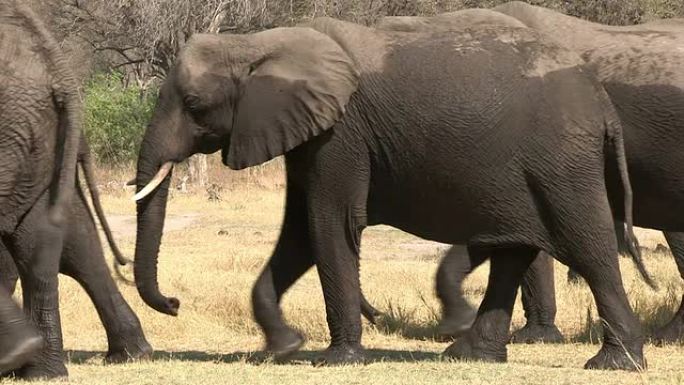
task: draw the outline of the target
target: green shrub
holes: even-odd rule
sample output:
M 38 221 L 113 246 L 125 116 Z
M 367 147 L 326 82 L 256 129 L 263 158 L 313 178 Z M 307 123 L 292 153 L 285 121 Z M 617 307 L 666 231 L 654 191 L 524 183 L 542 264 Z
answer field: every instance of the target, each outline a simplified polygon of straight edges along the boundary
M 126 88 L 122 81 L 123 75 L 115 73 L 97 73 L 87 83 L 85 89 L 85 132 L 92 151 L 99 163 L 112 165 L 128 162 L 136 158 L 144 130 L 151 117 L 157 96 L 157 89 L 143 91 L 139 87 L 130 85 Z

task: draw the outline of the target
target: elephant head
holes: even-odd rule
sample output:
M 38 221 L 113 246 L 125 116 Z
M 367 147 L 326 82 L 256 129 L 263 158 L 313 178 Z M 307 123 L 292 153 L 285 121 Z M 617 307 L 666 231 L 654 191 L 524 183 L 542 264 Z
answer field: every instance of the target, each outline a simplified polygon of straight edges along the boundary
M 234 169 L 241 169 L 262 163 L 286 152 L 329 129 L 343 116 L 345 107 L 358 84 L 358 73 L 351 59 L 338 44 L 326 35 L 309 28 L 280 28 L 249 35 L 197 35 L 192 37 L 179 56 L 175 66 L 163 84 L 153 117 L 144 135 L 137 166 L 137 234 L 134 269 L 136 284 L 142 298 L 151 307 L 166 314 L 177 315 L 179 300 L 161 295 L 157 278 L 157 261 L 163 226 L 172 165 L 196 153 L 213 153 L 221 149 L 223 163 Z

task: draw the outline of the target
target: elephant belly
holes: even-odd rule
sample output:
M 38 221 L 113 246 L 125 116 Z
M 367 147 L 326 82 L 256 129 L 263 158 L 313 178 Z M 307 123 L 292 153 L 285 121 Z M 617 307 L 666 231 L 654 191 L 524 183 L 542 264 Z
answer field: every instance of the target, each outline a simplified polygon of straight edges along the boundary
M 684 210 L 684 174 L 681 170 L 684 159 L 684 131 L 684 96 L 678 99 L 682 106 L 679 110 L 669 109 L 670 112 L 649 106 L 649 113 L 621 110 L 623 122 L 628 166 L 634 199 L 633 204 L 634 222 L 637 226 L 670 231 L 684 231 L 684 218 L 681 214 Z M 657 116 L 669 118 L 664 121 L 657 121 Z
M 460 182 L 456 179 L 441 179 L 436 174 L 423 178 L 408 178 L 396 184 L 385 182 L 374 182 L 371 187 L 368 204 L 368 212 L 369 224 L 386 224 L 429 240 L 445 243 L 479 243 L 496 244 L 509 243 L 535 245 L 541 248 L 547 243 L 539 237 L 543 231 L 536 212 L 523 183 L 517 185 L 513 183 L 488 184 L 475 182 L 466 183 Z M 425 174 L 416 173 L 412 175 L 418 177 Z
M 677 168 L 672 168 L 670 172 L 658 179 L 658 173 L 650 173 L 646 177 L 637 172 L 631 174 L 634 199 L 634 224 L 638 226 L 666 231 L 673 231 L 680 232 L 684 231 L 684 188 L 684 176 L 673 172 Z

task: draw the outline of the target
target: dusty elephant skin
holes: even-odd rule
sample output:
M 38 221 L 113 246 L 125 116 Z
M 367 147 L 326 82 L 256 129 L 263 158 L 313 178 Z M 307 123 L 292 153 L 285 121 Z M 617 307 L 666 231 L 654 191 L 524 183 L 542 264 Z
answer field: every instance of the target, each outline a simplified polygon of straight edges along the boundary
M 90 265 L 97 270 L 100 250 L 91 245 L 92 239 L 85 238 L 84 243 L 77 243 L 77 237 L 97 234 L 87 229 L 87 220 L 75 226 L 72 220 L 85 217 L 81 198 L 73 199 L 76 183 L 76 166 L 81 136 L 82 108 L 76 82 L 57 44 L 42 24 L 22 1 L 0 0 L 0 156 L 6 161 L 0 170 L 0 234 L 3 244 L 15 262 L 24 293 L 24 311 L 45 341 L 29 347 L 38 354 L 30 354 L 25 345 L 34 339 L 25 331 L 11 331 L 18 325 L 28 328 L 19 310 L 4 291 L 0 303 L 0 334 L 9 337 L 0 340 L 0 371 L 17 370 L 13 373 L 22 378 L 48 378 L 66 376 L 67 371 L 63 361 L 57 275 L 60 268 L 60 255 L 65 247 L 82 248 L 73 254 L 99 251 L 93 258 Z M 74 276 L 83 278 L 86 274 L 75 274 L 82 266 L 70 267 Z M 112 282 L 93 282 L 91 287 L 106 287 Z M 120 305 L 109 303 L 119 307 L 109 310 L 119 315 L 125 311 Z M 73 234 L 67 233 L 66 228 L 77 230 Z M 66 257 L 63 262 L 68 266 L 70 257 Z M 11 338 L 25 341 L 18 344 Z M 91 281 L 98 277 L 87 277 Z
M 615 27 L 592 23 L 520 2 L 510 2 L 495 8 L 504 17 L 513 18 L 559 42 L 581 55 L 605 87 L 617 110 L 624 128 L 625 146 L 634 196 L 634 224 L 643 227 L 662 230 L 672 251 L 680 273 L 684 279 L 684 233 L 684 219 L 680 214 L 684 208 L 684 180 L 678 171 L 684 162 L 684 141 L 680 132 L 684 122 L 684 24 L 681 19 L 657 21 L 637 26 Z M 560 342 L 563 338 L 555 325 L 556 308 L 554 294 L 553 267 L 548 256 L 542 255 L 531 267 L 523 281 L 522 295 L 527 323 L 525 327 L 513 335 L 514 342 Z M 469 257 L 458 250 L 447 253 L 438 278 L 439 295 L 444 303 L 445 316 L 440 329 L 446 334 L 458 333 L 469 318 L 469 309 L 459 294 L 460 284 L 473 266 Z M 656 331 L 653 337 L 657 343 L 679 342 L 684 336 L 684 297 L 682 304 L 671 321 Z M 611 197 L 614 207 L 620 207 L 619 197 Z M 438 20 L 431 25 L 444 25 L 444 21 Z M 458 315 L 463 308 L 466 312 L 462 318 Z
M 358 256 L 363 227 L 386 223 L 427 239 L 447 243 L 467 243 L 474 254 L 493 255 L 490 284 L 473 328 L 446 351 L 450 356 L 467 360 L 505 361 L 508 330 L 515 293 L 523 274 L 539 250 L 548 250 L 583 273 L 592 287 L 601 316 L 611 325 L 601 351 L 589 361 L 588 367 L 630 369 L 643 365 L 643 340 L 638 321 L 629 307 L 619 274 L 616 241 L 604 175 L 606 166 L 622 178 L 627 223 L 631 215 L 631 196 L 618 117 L 599 83 L 579 69 L 581 58 L 543 40 L 534 30 L 516 28 L 481 28 L 465 33 L 420 34 L 380 31 L 326 18 L 313 20 L 309 28 L 280 28 L 249 35 L 197 35 L 191 39 L 162 87 L 160 98 L 143 140 L 137 164 L 138 218 L 135 260 L 135 280 L 143 301 L 160 312 L 177 316 L 180 300 L 160 294 L 157 278 L 157 264 L 168 194 L 171 165 L 197 152 L 211 153 L 221 150 L 225 165 L 241 170 L 285 153 L 287 176 L 285 216 L 278 244 L 252 291 L 253 312 L 266 337 L 267 349 L 281 360 L 304 344 L 300 333 L 285 323 L 279 303 L 284 292 L 315 263 L 322 283 L 332 344 L 315 364 L 343 364 L 365 361 L 361 340 Z

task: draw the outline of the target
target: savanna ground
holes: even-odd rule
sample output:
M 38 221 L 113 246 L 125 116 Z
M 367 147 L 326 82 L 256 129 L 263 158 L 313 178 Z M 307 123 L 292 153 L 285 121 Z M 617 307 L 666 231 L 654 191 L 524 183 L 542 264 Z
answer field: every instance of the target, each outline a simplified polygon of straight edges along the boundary
M 167 227 L 160 255 L 159 275 L 162 292 L 181 299 L 181 314 L 176 318 L 160 314 L 145 306 L 132 286 L 120 285 L 123 294 L 138 314 L 148 338 L 156 351 L 153 360 L 123 365 L 102 365 L 102 359 L 107 347 L 104 331 L 85 292 L 66 276 L 60 279 L 61 311 L 70 382 L 76 384 L 297 384 L 588 384 L 665 384 L 684 383 L 684 354 L 681 346 L 646 347 L 649 369 L 643 373 L 587 371 L 581 367 L 599 348 L 596 311 L 587 285 L 565 283 L 566 268 L 560 265 L 556 269 L 559 327 L 573 342 L 561 345 L 509 345 L 509 363 L 495 364 L 448 362 L 439 355 L 448 345 L 431 337 L 440 310 L 433 291 L 433 279 L 444 245 L 428 242 L 384 225 L 367 229 L 363 239 L 361 282 L 368 299 L 386 314 L 377 327 L 364 322 L 363 341 L 373 362 L 368 365 L 330 368 L 313 368 L 308 360 L 327 346 L 328 336 L 321 290 L 316 271 L 312 270 L 285 295 L 283 306 L 288 321 L 306 334 L 308 342 L 293 363 L 282 365 L 271 363 L 254 364 L 250 358 L 263 347 L 260 332 L 252 319 L 249 301 L 251 285 L 270 254 L 279 233 L 284 195 L 280 172 L 262 174 L 259 170 L 240 175 L 240 183 L 209 188 L 218 200 L 209 200 L 207 191 L 196 189 L 188 194 L 174 188 L 168 208 Z M 660 283 L 660 291 L 652 291 L 639 279 L 629 260 L 622 260 L 624 280 L 632 302 L 648 330 L 670 318 L 682 294 L 682 283 L 670 254 L 654 251 L 663 240 L 658 232 L 638 230 L 649 269 Z M 107 172 L 99 180 L 117 180 L 102 185 L 104 203 L 114 225 L 121 248 L 131 257 L 134 249 L 135 211 L 131 190 L 123 187 L 127 173 Z M 477 304 L 484 292 L 488 267 L 483 265 L 467 282 L 465 288 L 472 303 Z M 522 306 L 517 301 L 512 328 L 522 326 Z

